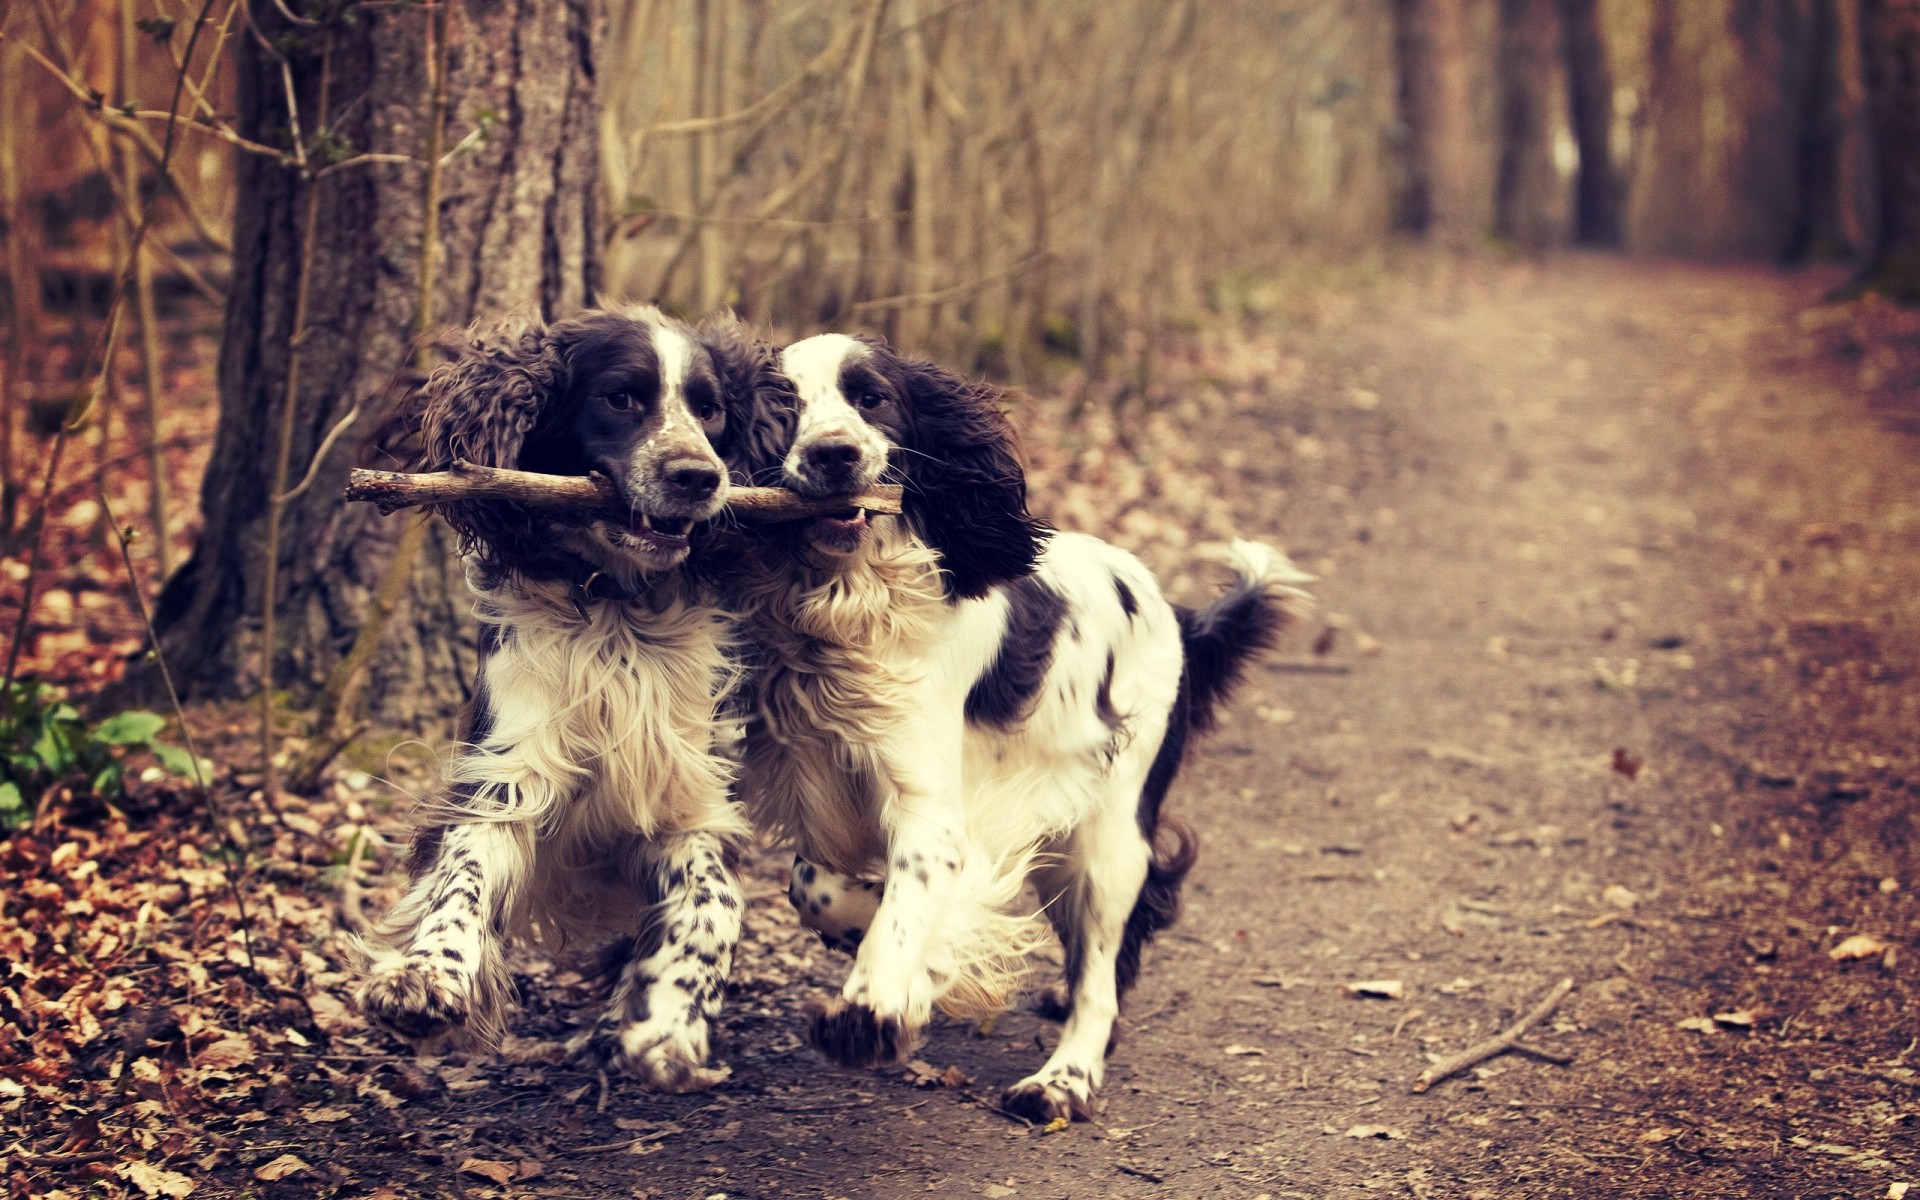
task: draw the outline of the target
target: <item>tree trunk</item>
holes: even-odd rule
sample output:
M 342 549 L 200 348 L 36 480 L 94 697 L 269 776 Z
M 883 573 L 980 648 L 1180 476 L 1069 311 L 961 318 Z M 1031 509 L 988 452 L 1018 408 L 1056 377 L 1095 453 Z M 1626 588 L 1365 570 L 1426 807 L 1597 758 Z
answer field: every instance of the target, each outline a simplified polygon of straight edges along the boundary
M 1878 228 L 1863 271 L 1853 290 L 1878 292 L 1905 304 L 1920 303 L 1920 154 L 1914 151 L 1920 144 L 1920 0 L 1862 0 L 1860 20 L 1879 208 Z
M 220 418 L 200 500 L 205 525 L 190 561 L 168 582 L 156 611 L 163 648 L 179 680 L 196 696 L 231 696 L 257 690 L 266 524 L 303 260 L 309 269 L 306 333 L 299 357 L 289 481 L 300 481 L 321 441 L 354 404 L 371 408 L 408 361 L 419 297 L 426 175 L 422 163 L 348 165 L 313 182 L 273 160 L 243 154 L 238 161 L 233 273 L 220 366 Z M 602 19 L 593 0 L 450 0 L 446 145 L 458 147 L 443 171 L 432 310 L 440 325 L 533 306 L 552 316 L 590 303 L 598 278 L 596 50 Z M 268 41 L 290 46 L 299 128 L 316 163 L 372 152 L 422 157 L 431 106 L 427 13 L 404 6 L 354 8 L 327 27 L 294 27 L 274 4 L 254 9 Z M 335 444 L 307 490 L 285 507 L 280 544 L 275 684 L 301 694 L 317 687 L 350 644 L 405 521 L 340 501 L 340 489 L 365 423 Z M 389 725 L 432 723 L 465 699 L 473 660 L 464 586 L 444 528 L 436 530 L 367 681 L 371 712 Z M 290 120 L 280 65 L 255 37 L 241 38 L 240 132 L 249 139 L 289 147 Z M 314 245 L 301 244 L 309 198 L 319 205 Z
M 1552 157 L 1552 93 L 1559 32 L 1552 0 L 1500 0 L 1499 87 L 1499 155 L 1495 184 L 1494 232 L 1525 250 L 1537 251 L 1557 240 L 1555 202 L 1559 184 Z
M 1613 105 L 1613 87 L 1600 20 L 1598 0 L 1561 0 L 1570 120 L 1579 157 L 1575 181 L 1574 240 L 1588 245 L 1615 246 L 1621 243 L 1618 198 L 1610 146 Z
M 1800 112 L 1794 156 L 1794 199 L 1791 218 L 1781 256 L 1784 262 L 1794 263 L 1841 257 L 1849 250 L 1843 216 L 1842 129 L 1838 0 L 1808 0 L 1803 67 L 1797 100 Z
M 1403 231 L 1463 245 L 1471 239 L 1472 141 L 1469 102 L 1464 0 L 1394 0 L 1393 11 L 1399 121 L 1404 139 L 1402 181 L 1397 224 Z

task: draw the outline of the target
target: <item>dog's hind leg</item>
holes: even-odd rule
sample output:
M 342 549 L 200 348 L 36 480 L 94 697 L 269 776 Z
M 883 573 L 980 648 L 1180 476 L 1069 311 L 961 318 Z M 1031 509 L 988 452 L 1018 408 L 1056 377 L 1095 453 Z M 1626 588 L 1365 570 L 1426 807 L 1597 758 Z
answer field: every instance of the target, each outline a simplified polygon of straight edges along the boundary
M 1005 1091 L 1001 1102 L 1003 1109 L 1042 1125 L 1059 1118 L 1091 1119 L 1093 1098 L 1103 1079 L 1105 1059 L 1118 1014 L 1120 984 L 1118 969 L 1130 916 L 1148 880 L 1150 848 L 1135 821 L 1130 806 L 1110 805 L 1076 830 L 1062 861 L 1038 878 L 1043 898 L 1051 901 L 1048 911 L 1065 946 L 1070 1007 L 1057 1047 L 1042 1069 Z
M 882 901 L 884 884 L 839 873 L 796 855 L 787 896 L 803 925 L 815 931 L 825 946 L 855 955 Z
M 666 836 L 641 848 L 643 882 L 655 903 L 622 964 L 617 967 L 610 1001 L 600 1020 L 574 1040 L 574 1049 L 587 1051 L 664 1092 L 690 1092 L 711 1087 L 728 1077 L 728 1068 L 708 1065 L 713 1024 L 718 1016 L 741 927 L 743 898 L 717 835 L 701 832 Z
M 531 848 L 531 832 L 517 823 L 476 821 L 428 829 L 421 836 L 410 890 L 387 920 L 396 949 L 377 951 L 373 967 L 356 996 L 367 1017 L 414 1042 L 429 1042 L 451 1033 L 468 1043 L 491 1048 L 499 1039 L 511 984 L 504 960 L 503 928 L 526 878 Z

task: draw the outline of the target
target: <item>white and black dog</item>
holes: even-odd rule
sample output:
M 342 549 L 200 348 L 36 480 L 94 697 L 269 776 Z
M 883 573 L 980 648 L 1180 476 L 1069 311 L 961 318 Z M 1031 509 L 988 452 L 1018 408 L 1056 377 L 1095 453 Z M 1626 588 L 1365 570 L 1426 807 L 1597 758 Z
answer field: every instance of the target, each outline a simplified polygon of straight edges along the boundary
M 1064 946 L 1070 1011 L 1057 1049 L 1041 1069 L 1005 1092 L 1004 1107 L 1033 1121 L 1089 1117 L 1119 1008 L 1147 940 L 1172 921 L 1196 843 L 1161 807 L 1190 735 L 1207 729 L 1243 670 L 1306 602 L 1302 575 L 1280 552 L 1246 541 L 1232 547 L 1233 585 L 1199 612 L 1172 607 L 1138 558 L 1095 537 L 1050 531 L 1028 513 L 1023 470 L 996 392 L 861 338 L 826 334 L 789 345 L 776 360 L 798 414 L 780 475 L 787 487 L 814 497 L 850 495 L 887 478 L 905 485 L 905 514 L 899 519 L 854 511 L 776 528 L 758 543 L 759 570 L 739 600 L 758 659 L 750 687 L 743 791 L 757 820 L 791 839 L 799 853 L 791 895 L 807 923 L 857 955 L 840 996 L 813 1013 L 811 1041 L 830 1060 L 855 1067 L 904 1058 L 935 1008 L 974 1017 L 1006 1007 L 1040 926 L 1023 893 L 1029 883 Z
M 386 919 L 358 998 L 368 1016 L 410 1039 L 484 1046 L 497 1042 L 512 986 L 503 951 L 508 937 L 533 932 L 552 945 L 614 942 L 609 1005 L 574 1045 L 664 1090 L 708 1087 L 726 1074 L 709 1064 L 710 1026 L 720 1007 L 743 910 L 729 855 L 749 826 L 730 794 L 732 767 L 713 751 L 717 707 L 739 675 L 729 616 L 685 565 L 702 523 L 721 511 L 732 476 L 743 480 L 782 436 L 779 414 L 760 407 L 768 392 L 731 382 L 730 325 L 698 333 L 650 308 L 592 311 L 552 324 L 526 316 L 470 329 L 390 424 L 386 439 L 410 471 L 445 470 L 457 460 L 564 475 L 603 474 L 627 503 L 628 519 L 568 523 L 501 501 L 444 504 L 436 510 L 461 534 L 482 627 L 480 668 L 444 796 L 432 804 L 414 850 L 410 889 Z

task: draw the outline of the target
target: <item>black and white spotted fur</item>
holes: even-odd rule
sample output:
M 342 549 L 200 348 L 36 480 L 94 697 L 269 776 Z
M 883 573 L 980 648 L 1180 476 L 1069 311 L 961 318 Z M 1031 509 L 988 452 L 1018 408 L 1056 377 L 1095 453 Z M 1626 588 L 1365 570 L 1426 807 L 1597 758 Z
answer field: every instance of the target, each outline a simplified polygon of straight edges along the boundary
M 722 509 L 731 476 L 746 476 L 767 422 L 756 392 L 731 380 L 730 328 L 716 325 L 705 337 L 650 308 L 593 311 L 556 323 L 521 317 L 469 330 L 392 425 L 407 470 L 442 470 L 457 460 L 560 474 L 603 474 L 628 503 L 628 519 L 567 523 L 506 502 L 449 504 L 438 510 L 463 536 L 482 634 L 481 665 L 444 790 L 415 846 L 410 890 L 388 916 L 358 997 L 368 1016 L 410 1039 L 486 1047 L 498 1041 L 512 988 L 504 954 L 509 937 L 532 934 L 552 946 L 610 944 L 611 993 L 603 1013 L 573 1044 L 656 1087 L 679 1092 L 713 1085 L 727 1072 L 709 1064 L 710 1037 L 741 926 L 742 898 L 728 859 L 748 824 L 729 794 L 732 769 L 713 749 L 716 709 L 738 677 L 730 617 L 687 565 L 702 523 Z
M 1004 1106 L 1035 1121 L 1089 1116 L 1119 1007 L 1146 941 L 1172 920 L 1195 846 L 1190 833 L 1160 810 L 1190 734 L 1205 730 L 1251 657 L 1268 646 L 1304 600 L 1303 576 L 1280 553 L 1249 541 L 1234 544 L 1231 590 L 1200 612 L 1175 609 L 1137 558 L 1092 536 L 1050 532 L 1027 515 L 1024 477 L 994 392 L 861 339 L 829 334 L 787 346 L 778 361 L 797 398 L 797 432 L 783 462 L 787 486 L 812 495 L 847 495 L 890 476 L 906 485 L 902 519 L 847 513 L 788 527 L 765 549 L 766 573 L 742 605 L 761 663 L 753 684 L 744 791 L 757 819 L 792 839 L 798 852 L 792 896 L 805 921 L 856 956 L 841 995 L 814 1014 L 811 1040 L 831 1060 L 854 1067 L 905 1057 L 934 1009 L 978 1016 L 1007 1004 L 1039 927 L 1022 891 L 1030 884 L 1065 948 L 1071 1009 L 1058 1046 L 1042 1068 L 1007 1091 Z

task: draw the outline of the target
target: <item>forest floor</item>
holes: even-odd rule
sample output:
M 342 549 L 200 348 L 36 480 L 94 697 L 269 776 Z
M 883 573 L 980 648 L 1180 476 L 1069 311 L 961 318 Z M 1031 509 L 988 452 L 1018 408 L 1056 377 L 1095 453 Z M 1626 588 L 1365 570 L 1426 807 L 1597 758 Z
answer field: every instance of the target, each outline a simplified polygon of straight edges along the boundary
M 1913 812 L 1920 787 L 1920 344 L 1911 315 L 1817 303 L 1831 276 L 1566 257 L 1542 265 L 1452 263 L 1274 294 L 1265 314 L 1208 328 L 1156 366 L 1157 407 L 1095 405 L 1071 426 L 1065 396 L 1041 396 L 1019 416 L 1033 452 L 1037 507 L 1138 550 L 1183 599 L 1207 594 L 1199 544 L 1234 534 L 1274 541 L 1319 575 L 1320 616 L 1244 691 L 1222 730 L 1193 757 L 1170 803 L 1204 838 L 1182 920 L 1147 956 L 1095 1122 L 1053 1132 L 1006 1119 L 992 1098 L 1040 1062 L 1052 1028 L 1023 1010 L 982 1028 L 939 1024 L 911 1067 L 863 1074 L 827 1068 L 801 1044 L 802 1005 L 838 984 L 847 962 L 810 943 L 786 911 L 782 855 L 762 851 L 719 1052 L 733 1078 L 700 1096 L 658 1096 L 561 1061 L 551 1046 L 589 999 L 577 972 L 529 960 L 516 1035 L 499 1061 L 416 1060 L 353 1016 L 334 907 L 347 840 L 368 819 L 387 840 L 370 854 L 375 905 L 392 895 L 407 804 L 379 782 L 346 771 L 319 797 L 287 798 L 284 828 L 232 799 L 229 822 L 253 841 L 244 942 L 217 849 L 182 804 L 157 800 L 0 842 L 9 879 L 0 931 L 0 1171 L 16 1196 L 736 1197 L 1880 1197 L 1920 1179 L 1920 928 Z M 1564 1064 L 1509 1053 L 1415 1095 L 1408 1085 L 1430 1063 L 1504 1027 L 1566 977 L 1575 990 L 1528 1040 Z

